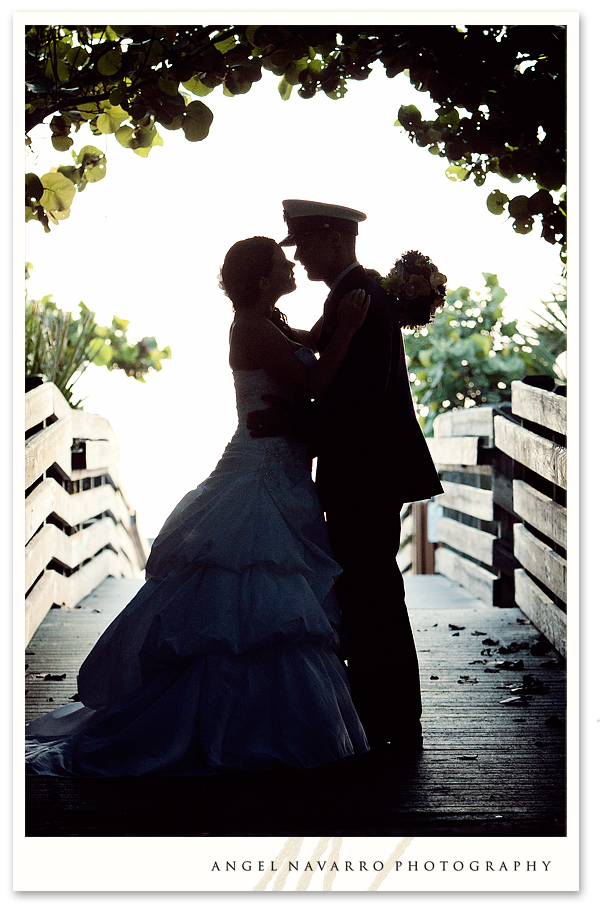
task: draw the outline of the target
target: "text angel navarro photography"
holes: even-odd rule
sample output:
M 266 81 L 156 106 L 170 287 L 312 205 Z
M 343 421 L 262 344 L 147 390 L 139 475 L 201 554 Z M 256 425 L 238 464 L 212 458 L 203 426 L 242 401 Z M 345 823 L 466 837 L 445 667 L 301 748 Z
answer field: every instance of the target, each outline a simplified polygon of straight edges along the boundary
M 303 862 L 298 860 L 287 860 L 277 866 L 273 860 L 213 861 L 211 872 L 232 872 L 241 871 L 278 872 L 282 869 L 288 872 L 332 872 L 379 872 L 383 871 L 414 872 L 452 871 L 457 872 L 548 872 L 552 861 L 536 860 L 477 860 L 468 861 L 458 860 L 397 860 L 392 862 L 356 860 L 315 860 Z

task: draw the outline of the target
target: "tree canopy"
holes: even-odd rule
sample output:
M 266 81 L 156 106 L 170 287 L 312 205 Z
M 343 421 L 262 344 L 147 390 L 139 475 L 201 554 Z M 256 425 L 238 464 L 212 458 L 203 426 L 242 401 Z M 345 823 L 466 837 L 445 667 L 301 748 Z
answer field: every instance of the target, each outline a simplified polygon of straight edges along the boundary
M 343 99 L 352 80 L 366 80 L 379 60 L 390 79 L 405 74 L 417 90 L 428 94 L 436 105 L 436 120 L 425 120 L 416 105 L 399 107 L 396 124 L 414 143 L 445 160 L 448 178 L 483 186 L 489 174 L 497 174 L 514 185 L 524 179 L 535 184 L 534 192 L 508 194 L 496 189 L 487 196 L 487 207 L 492 214 L 508 213 L 517 233 L 529 233 L 538 222 L 545 241 L 561 244 L 561 256 L 565 257 L 566 217 L 566 27 L 558 25 L 468 26 L 431 25 L 245 26 L 30 26 L 26 30 L 26 142 L 36 125 L 49 123 L 56 152 L 71 151 L 74 135 L 86 122 L 94 135 L 114 134 L 118 143 L 143 157 L 162 142 L 159 129 L 182 130 L 190 142 L 207 139 L 214 116 L 204 99 L 217 87 L 230 96 L 247 93 L 267 69 L 280 77 L 278 90 L 285 101 L 295 92 L 305 100 L 322 91 L 333 100 Z M 105 176 L 106 156 L 91 144 L 73 156 L 73 163 L 43 175 L 26 175 L 26 219 L 38 219 L 46 229 L 68 215 L 76 191 Z

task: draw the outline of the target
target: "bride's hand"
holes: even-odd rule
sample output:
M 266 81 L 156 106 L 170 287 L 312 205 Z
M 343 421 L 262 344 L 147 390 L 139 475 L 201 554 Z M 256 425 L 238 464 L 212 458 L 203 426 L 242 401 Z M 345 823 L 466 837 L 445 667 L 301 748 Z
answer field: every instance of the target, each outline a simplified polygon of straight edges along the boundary
M 338 305 L 337 314 L 337 326 L 343 328 L 352 332 L 356 332 L 362 325 L 366 316 L 370 303 L 370 296 L 363 290 L 359 289 L 355 289 L 344 296 Z

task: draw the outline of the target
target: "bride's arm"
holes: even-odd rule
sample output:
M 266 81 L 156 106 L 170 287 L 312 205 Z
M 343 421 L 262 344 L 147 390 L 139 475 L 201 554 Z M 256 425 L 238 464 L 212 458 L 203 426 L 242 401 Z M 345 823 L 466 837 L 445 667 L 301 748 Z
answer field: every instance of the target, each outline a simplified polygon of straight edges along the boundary
M 309 366 L 305 365 L 294 353 L 285 337 L 268 318 L 250 315 L 237 319 L 233 326 L 230 341 L 232 353 L 238 353 L 253 364 L 254 368 L 262 369 L 291 391 L 303 397 L 316 398 L 320 396 L 337 373 L 346 355 L 354 334 L 363 323 L 370 301 L 363 291 L 358 289 L 351 292 L 343 299 L 338 310 L 338 324 L 334 335 L 320 359 Z

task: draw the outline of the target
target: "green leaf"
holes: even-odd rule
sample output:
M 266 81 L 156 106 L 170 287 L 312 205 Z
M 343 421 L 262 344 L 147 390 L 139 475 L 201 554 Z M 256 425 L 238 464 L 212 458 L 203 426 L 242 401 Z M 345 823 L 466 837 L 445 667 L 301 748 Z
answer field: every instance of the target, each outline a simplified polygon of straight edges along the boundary
M 214 117 L 212 111 L 202 101 L 192 101 L 186 107 L 183 119 L 183 128 L 187 141 L 201 141 L 207 137 Z
M 129 114 L 121 106 L 111 106 L 98 116 L 96 123 L 96 127 L 99 132 L 105 134 L 115 133 L 117 131 L 124 120 L 129 119 Z
M 25 176 L 25 184 L 26 198 L 39 200 L 44 192 L 44 187 L 39 177 L 34 173 L 29 172 Z
M 131 148 L 133 140 L 133 128 L 128 125 L 124 125 L 119 128 L 115 133 L 115 137 L 122 146 L 126 148 Z
M 104 156 L 99 160 L 86 166 L 85 171 L 85 176 L 88 183 L 96 183 L 103 179 L 106 175 L 106 159 Z
M 121 64 L 122 51 L 118 48 L 108 52 L 99 58 L 97 65 L 99 73 L 104 76 L 113 76 L 119 71 Z
M 454 181 L 464 181 L 468 177 L 469 171 L 462 166 L 458 165 L 452 165 L 446 169 L 445 173 L 448 178 Z
M 524 195 L 519 195 L 510 200 L 508 207 L 509 214 L 513 217 L 528 216 L 529 214 L 529 198 Z
M 278 85 L 278 90 L 281 97 L 284 101 L 289 100 L 292 94 L 293 86 L 287 80 L 285 76 L 283 76 L 280 81 Z
M 215 49 L 217 49 L 222 55 L 233 49 L 237 46 L 237 41 L 234 35 L 224 39 L 214 44 Z
M 439 117 L 439 121 L 443 124 L 452 127 L 456 127 L 459 123 L 461 118 L 457 110 L 453 108 L 451 110 Z
M 49 173 L 42 176 L 41 180 L 44 190 L 40 200 L 41 204 L 46 211 L 54 213 L 69 212 L 71 204 L 75 195 L 76 189 L 72 181 L 63 175 L 58 173 Z
M 487 198 L 487 209 L 493 214 L 498 215 L 504 211 L 505 204 L 509 202 L 509 197 L 499 190 L 494 190 Z
M 86 145 L 80 150 L 78 154 L 73 156 L 77 165 L 86 167 L 93 162 L 104 157 L 104 153 L 96 147 L 91 145 Z
M 183 83 L 182 82 L 183 87 L 199 97 L 203 97 L 214 91 L 213 87 L 204 85 L 200 79 L 194 77 Z
M 53 135 L 51 139 L 52 145 L 55 150 L 61 152 L 67 151 L 73 144 L 73 140 L 69 136 L 59 135 Z

